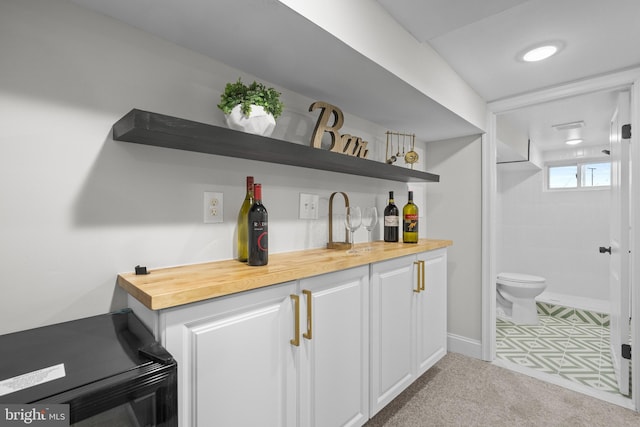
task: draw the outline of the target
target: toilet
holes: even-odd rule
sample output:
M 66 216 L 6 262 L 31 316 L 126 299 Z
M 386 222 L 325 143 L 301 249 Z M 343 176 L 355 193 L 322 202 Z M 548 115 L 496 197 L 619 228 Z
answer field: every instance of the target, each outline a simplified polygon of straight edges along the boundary
M 535 297 L 541 294 L 546 287 L 546 282 L 544 278 L 532 275 L 504 272 L 498 275 L 496 283 L 497 311 L 497 315 L 516 324 L 527 325 L 534 325 L 538 324 L 538 318 Z

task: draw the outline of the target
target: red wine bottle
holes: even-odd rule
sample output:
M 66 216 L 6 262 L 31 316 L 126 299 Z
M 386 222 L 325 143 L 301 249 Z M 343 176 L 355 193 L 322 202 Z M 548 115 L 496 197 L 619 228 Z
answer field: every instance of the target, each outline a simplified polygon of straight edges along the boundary
M 393 191 L 389 191 L 389 203 L 386 207 L 384 211 L 384 242 L 399 242 L 399 211 L 397 207 L 394 203 L 394 195 Z
M 268 264 L 268 215 L 267 210 L 262 203 L 262 185 L 257 183 L 254 186 L 254 202 L 249 211 L 248 216 L 248 265 L 253 266 L 261 266 Z

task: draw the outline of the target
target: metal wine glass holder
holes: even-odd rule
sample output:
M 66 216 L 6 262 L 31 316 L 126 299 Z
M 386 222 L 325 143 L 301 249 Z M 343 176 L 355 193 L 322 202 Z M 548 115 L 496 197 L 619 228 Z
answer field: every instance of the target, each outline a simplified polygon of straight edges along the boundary
M 345 242 L 333 242 L 333 199 L 336 194 L 340 194 L 343 196 L 345 203 L 345 212 L 349 205 L 349 200 L 347 194 L 344 192 L 333 192 L 329 199 L 329 213 L 328 217 L 329 223 L 329 241 L 327 244 L 327 249 L 347 249 L 351 247 L 348 229 L 345 226 Z

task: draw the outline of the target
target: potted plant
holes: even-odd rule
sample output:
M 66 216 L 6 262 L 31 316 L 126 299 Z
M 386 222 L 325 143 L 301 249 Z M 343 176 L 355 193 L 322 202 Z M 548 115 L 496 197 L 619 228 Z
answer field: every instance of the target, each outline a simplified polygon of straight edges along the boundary
M 224 112 L 228 126 L 233 129 L 266 136 L 270 136 L 275 127 L 275 120 L 281 115 L 284 104 L 279 100 L 280 93 L 273 88 L 268 88 L 263 84 L 255 81 L 248 86 L 242 83 L 240 77 L 236 83 L 227 83 L 224 91 L 221 95 L 221 100 L 217 107 Z

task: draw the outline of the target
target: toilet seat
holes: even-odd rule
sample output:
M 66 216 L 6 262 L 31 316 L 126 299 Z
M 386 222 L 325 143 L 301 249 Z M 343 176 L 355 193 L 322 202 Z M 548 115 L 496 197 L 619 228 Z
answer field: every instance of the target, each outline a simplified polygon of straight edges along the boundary
M 545 279 L 541 277 L 537 276 L 517 273 L 504 272 L 497 275 L 497 281 L 504 281 L 509 282 L 515 284 L 522 283 L 520 284 L 533 283 L 544 283 Z

